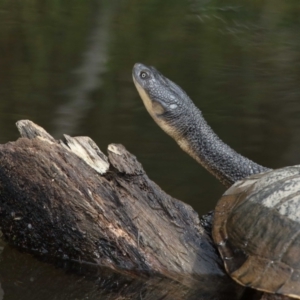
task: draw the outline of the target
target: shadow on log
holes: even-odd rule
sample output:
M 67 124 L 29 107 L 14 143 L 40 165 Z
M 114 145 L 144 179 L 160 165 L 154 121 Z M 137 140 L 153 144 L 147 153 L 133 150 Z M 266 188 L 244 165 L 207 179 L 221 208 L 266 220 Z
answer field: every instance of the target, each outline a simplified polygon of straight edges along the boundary
M 87 137 L 72 138 L 66 135 L 62 141 L 57 141 L 43 129 L 30 121 L 18 121 L 17 126 L 23 138 L 0 146 L 0 223 L 3 236 L 10 244 L 30 253 L 47 258 L 78 262 L 85 266 L 89 265 L 110 271 L 100 271 L 103 276 L 108 272 L 115 271 L 127 282 L 134 282 L 136 295 L 122 295 L 131 299 L 260 299 L 260 293 L 251 292 L 233 282 L 225 272 L 220 258 L 210 237 L 211 215 L 204 216 L 201 223 L 196 212 L 188 205 L 167 195 L 153 182 L 147 176 L 140 163 L 121 145 L 110 144 L 108 148 L 108 158 L 104 155 L 93 141 Z M 139 294 L 145 286 L 152 287 L 154 293 Z M 264 299 L 276 299 L 265 294 Z M 98 295 L 102 295 L 99 288 Z

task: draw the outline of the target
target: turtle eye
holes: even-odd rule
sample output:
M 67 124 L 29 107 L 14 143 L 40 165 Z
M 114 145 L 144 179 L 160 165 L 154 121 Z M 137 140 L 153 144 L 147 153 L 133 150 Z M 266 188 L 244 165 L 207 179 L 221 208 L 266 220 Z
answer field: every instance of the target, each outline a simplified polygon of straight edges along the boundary
M 143 71 L 141 71 L 140 74 L 140 78 L 142 79 L 146 79 L 150 76 L 149 75 L 147 72 Z

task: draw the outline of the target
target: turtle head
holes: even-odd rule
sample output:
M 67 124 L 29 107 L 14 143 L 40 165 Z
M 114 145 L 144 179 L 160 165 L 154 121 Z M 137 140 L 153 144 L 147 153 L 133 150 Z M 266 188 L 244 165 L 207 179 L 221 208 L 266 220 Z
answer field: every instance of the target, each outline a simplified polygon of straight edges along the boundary
M 238 154 L 227 145 L 220 140 L 203 118 L 201 111 L 197 108 L 185 92 L 176 84 L 164 76 L 153 67 L 148 67 L 142 64 L 138 63 L 133 66 L 133 80 L 148 112 L 159 126 L 178 143 L 180 147 L 228 187 L 235 182 L 255 173 L 258 173 L 269 170 Z
M 162 74 L 153 67 L 146 66 L 140 63 L 136 63 L 133 68 L 133 81 L 144 104 L 148 112 L 158 125 L 168 134 L 176 140 L 180 140 L 189 128 L 190 121 L 188 119 L 193 117 L 192 109 L 195 107 L 190 99 L 184 91 L 180 87 L 170 80 L 162 75 Z

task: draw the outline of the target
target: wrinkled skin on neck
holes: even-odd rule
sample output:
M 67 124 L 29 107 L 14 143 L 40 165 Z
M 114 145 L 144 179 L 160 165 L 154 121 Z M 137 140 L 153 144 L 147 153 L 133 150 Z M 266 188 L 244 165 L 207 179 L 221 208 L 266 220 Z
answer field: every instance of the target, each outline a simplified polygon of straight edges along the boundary
M 236 152 L 223 142 L 220 139 L 206 122 L 202 115 L 201 111 L 197 108 L 189 97 L 180 87 L 157 71 L 154 67 L 150 67 L 140 64 L 135 64 L 133 71 L 133 79 L 136 87 L 143 101 L 148 112 L 159 126 L 169 135 L 176 140 L 180 147 L 221 181 L 227 188 L 237 181 L 254 174 L 264 172 L 270 169 L 259 165 Z

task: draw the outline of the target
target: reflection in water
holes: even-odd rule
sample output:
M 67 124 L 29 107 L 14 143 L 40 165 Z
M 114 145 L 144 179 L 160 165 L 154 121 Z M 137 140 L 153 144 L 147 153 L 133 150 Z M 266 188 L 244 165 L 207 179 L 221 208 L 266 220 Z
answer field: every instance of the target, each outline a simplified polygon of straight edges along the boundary
M 237 285 L 233 283 L 230 288 L 222 283 L 222 279 L 215 276 L 207 277 L 205 283 L 200 281 L 194 283 L 194 287 L 188 287 L 179 283 L 163 277 L 155 276 L 148 277 L 140 273 L 137 277 L 132 277 L 113 272 L 105 268 L 94 268 L 93 266 L 74 263 L 69 263 L 62 261 L 56 263 L 57 268 L 47 263 L 41 262 L 27 254 L 20 255 L 18 251 L 7 246 L 1 256 L 0 278 L 3 288 L 10 299 L 23 300 L 42 300 L 85 299 L 94 300 L 98 299 L 105 300 L 121 299 L 154 300 L 160 299 L 171 300 L 194 300 L 203 299 L 208 300 L 217 299 L 221 296 L 227 295 L 227 299 L 236 299 L 237 294 L 243 292 L 243 289 L 236 289 Z
M 60 136 L 67 132 L 70 136 L 78 126 L 81 120 L 89 109 L 91 108 L 92 104 L 89 98 L 90 94 L 95 90 L 100 88 L 102 84 L 101 76 L 106 70 L 108 51 L 108 47 L 111 31 L 111 24 L 113 13 L 113 2 L 110 2 L 109 5 L 99 5 L 98 11 L 95 15 L 95 24 L 87 44 L 87 48 L 83 54 L 83 60 L 80 67 L 75 70 L 78 82 L 75 86 L 71 88 L 71 92 L 66 93 L 70 100 L 66 103 L 62 103 L 57 109 L 57 118 L 53 120 L 56 128 L 54 134 Z

